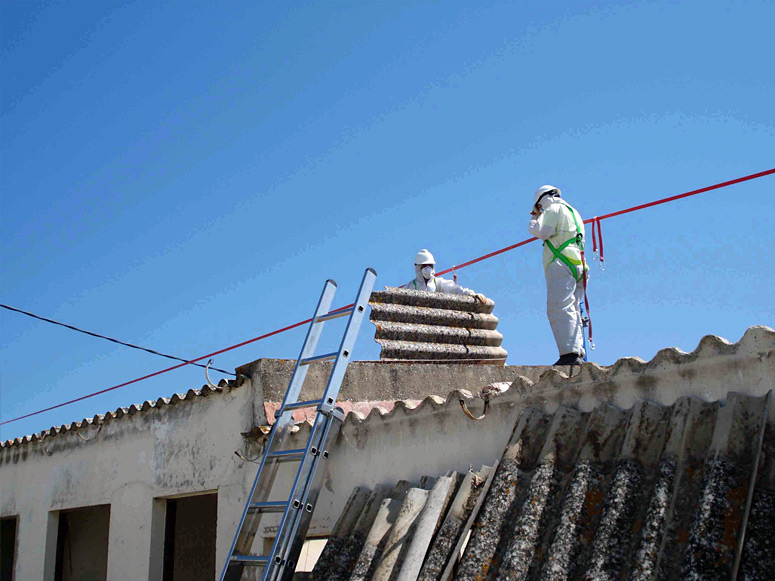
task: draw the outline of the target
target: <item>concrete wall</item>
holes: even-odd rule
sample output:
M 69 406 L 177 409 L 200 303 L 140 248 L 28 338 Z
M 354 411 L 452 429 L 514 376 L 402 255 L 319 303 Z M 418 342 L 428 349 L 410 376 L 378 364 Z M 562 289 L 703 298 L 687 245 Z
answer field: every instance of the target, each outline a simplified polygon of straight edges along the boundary
M 455 363 L 451 364 L 366 361 L 357 361 L 349 364 L 340 391 L 339 400 L 356 401 L 374 401 L 412 399 L 422 399 L 430 395 L 444 396 L 455 388 L 477 392 L 490 382 L 512 381 L 521 375 L 535 383 L 548 366 L 513 366 Z M 295 365 L 295 360 L 262 359 L 236 369 L 238 373 L 251 378 L 267 401 L 281 401 L 286 389 Z M 332 363 L 313 364 L 309 369 L 302 394 L 302 399 L 317 399 L 322 395 Z

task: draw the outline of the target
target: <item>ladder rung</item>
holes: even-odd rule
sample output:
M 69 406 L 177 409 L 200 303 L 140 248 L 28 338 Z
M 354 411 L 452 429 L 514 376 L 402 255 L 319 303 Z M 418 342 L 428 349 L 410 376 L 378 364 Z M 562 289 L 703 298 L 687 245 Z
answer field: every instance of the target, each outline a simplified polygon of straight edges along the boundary
M 337 311 L 333 311 L 321 316 L 317 317 L 315 320 L 316 323 L 323 322 L 346 316 L 353 312 L 354 307 L 349 308 Z
M 250 503 L 249 509 L 253 511 L 269 513 L 267 512 L 283 512 L 288 504 L 286 501 L 271 501 L 267 502 Z
M 333 352 L 323 355 L 315 356 L 304 359 L 298 362 L 301 365 L 308 365 L 312 363 L 325 361 L 334 359 L 338 356 L 338 352 Z
M 267 458 L 275 458 L 291 460 L 294 459 L 299 459 L 303 458 L 306 451 L 305 449 L 293 449 L 289 450 L 283 450 L 271 452 L 267 453 Z
M 282 411 L 286 411 L 295 409 L 312 407 L 317 406 L 323 403 L 322 398 L 317 400 L 313 400 L 298 402 L 293 403 L 285 405 Z
M 248 555 L 233 555 L 230 560 L 230 562 L 235 563 L 251 566 L 266 566 L 269 562 L 269 557 L 264 556 Z

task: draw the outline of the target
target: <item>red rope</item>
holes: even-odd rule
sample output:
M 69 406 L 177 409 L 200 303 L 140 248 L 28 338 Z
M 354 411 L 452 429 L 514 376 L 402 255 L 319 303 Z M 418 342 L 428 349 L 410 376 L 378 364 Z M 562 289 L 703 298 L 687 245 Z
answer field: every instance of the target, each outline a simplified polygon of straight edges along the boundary
M 240 343 L 191 360 L 100 391 L 96 392 L 25 415 L 1 422 L 0 426 L 24 419 L 124 387 L 214 356 L 258 341 L 281 333 L 309 323 L 311 319 L 302 321 Z M 583 223 L 593 223 L 593 246 L 594 244 L 594 226 L 596 222 L 600 241 L 600 260 L 603 261 L 603 251 L 602 232 L 600 226 L 600 221 L 617 216 L 718 189 L 770 175 L 775 174 L 775 168 L 768 170 L 665 198 L 655 201 L 586 220 Z M 445 274 L 453 270 L 460 269 L 504 253 L 537 240 L 533 237 L 450 268 L 437 273 L 438 275 Z M 350 304 L 339 308 L 334 311 L 342 310 L 354 306 Z M 587 304 L 587 313 L 589 317 L 589 309 Z
M 501 254 L 537 240 L 538 239 L 534 237 L 493 252 L 461 264 L 436 273 L 436 275 L 440 275 L 448 273 L 455 269 L 463 268 Z
M 692 196 L 736 184 L 773 174 L 775 173 L 775 168 L 765 171 L 709 186 L 681 194 L 665 198 L 652 202 L 629 208 L 608 214 L 599 217 L 598 220 L 602 220 L 632 212 Z
M 588 331 L 589 345 L 591 349 L 595 349 L 593 338 L 592 320 L 587 293 L 587 286 L 588 282 L 587 275 L 587 268 L 585 258 L 585 254 L 583 250 L 581 250 L 582 267 L 584 291 L 584 300 L 588 324 Z M 582 335 L 583 333 L 583 327 L 582 329 Z
M 596 220 L 598 235 L 600 249 L 599 247 L 599 257 L 601 268 L 605 267 L 604 266 L 604 258 L 603 239 L 601 225 L 601 217 Z M 593 233 L 595 224 L 593 223 L 592 228 L 593 226 Z
M 188 365 L 199 361 L 249 344 L 292 329 L 311 322 L 311 318 L 294 324 L 243 342 L 197 358 L 141 377 L 71 400 L 37 411 L 13 419 L 0 422 L 0 425 L 4 425 L 62 407 L 136 383 Z M 349 308 L 346 306 L 340 309 Z

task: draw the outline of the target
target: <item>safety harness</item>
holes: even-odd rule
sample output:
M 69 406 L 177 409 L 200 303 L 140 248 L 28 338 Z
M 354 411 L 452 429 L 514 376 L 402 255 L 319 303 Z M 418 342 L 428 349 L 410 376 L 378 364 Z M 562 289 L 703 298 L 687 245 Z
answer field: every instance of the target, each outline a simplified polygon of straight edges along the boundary
M 567 208 L 573 218 L 576 227 L 577 235 L 571 238 L 562 243 L 559 247 L 555 247 L 549 240 L 545 240 L 543 244 L 549 248 L 555 257 L 551 261 L 559 260 L 565 264 L 570 270 L 572 275 L 577 282 L 583 282 L 584 294 L 584 301 L 587 315 L 589 331 L 589 341 L 591 349 L 595 348 L 593 340 L 591 316 L 587 294 L 587 268 L 585 260 L 583 233 L 575 212 L 572 207 L 560 200 L 556 202 Z M 581 260 L 575 260 L 563 254 L 562 251 L 571 244 L 575 244 L 579 247 Z M 582 271 L 579 275 L 577 265 L 582 266 Z
M 554 256 L 553 261 L 558 259 L 568 266 L 572 274 L 577 282 L 581 282 L 586 270 L 586 266 L 584 262 L 584 251 L 583 234 L 575 213 L 571 207 L 563 202 L 558 202 L 569 210 L 576 226 L 577 234 L 571 238 L 562 243 L 559 247 L 555 247 L 549 240 L 544 240 L 544 245 L 550 249 Z M 562 251 L 571 244 L 575 244 L 579 247 L 582 258 L 581 260 L 575 260 L 563 254 Z M 578 274 L 577 265 L 582 265 L 583 269 L 582 274 Z

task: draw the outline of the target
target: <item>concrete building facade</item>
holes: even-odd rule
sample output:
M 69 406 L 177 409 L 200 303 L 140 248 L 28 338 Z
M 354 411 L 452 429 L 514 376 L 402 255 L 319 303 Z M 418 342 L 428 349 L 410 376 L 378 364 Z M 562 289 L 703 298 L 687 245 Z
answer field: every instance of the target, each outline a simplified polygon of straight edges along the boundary
M 223 565 L 255 473 L 272 419 L 272 403 L 280 400 L 294 363 L 280 360 L 260 360 L 237 369 L 239 379 L 130 407 L 3 443 L 0 449 L 0 513 L 3 579 L 12 571 L 15 580 L 94 579 L 214 579 Z M 775 331 L 755 326 L 736 344 L 707 336 L 691 354 L 665 349 L 649 362 L 626 358 L 607 368 L 587 363 L 570 378 L 556 369 L 466 364 L 355 362 L 349 368 L 340 396 L 347 414 L 331 457 L 310 532 L 313 537 L 328 537 L 356 487 L 371 488 L 403 479 L 412 481 L 491 465 L 500 458 L 523 411 L 531 407 L 552 415 L 561 407 L 590 412 L 602 403 L 626 410 L 643 401 L 669 406 L 687 395 L 708 402 L 724 402 L 731 391 L 762 398 L 775 388 Z M 474 421 L 462 413 L 461 400 L 477 415 L 483 410 L 480 389 L 495 382 L 511 382 L 509 390 L 491 401 L 483 421 Z M 307 398 L 323 390 L 324 365 L 310 371 Z M 273 522 L 267 521 L 259 532 L 259 544 L 273 536 Z M 303 441 L 310 426 L 302 417 L 295 438 Z M 773 406 L 769 406 L 766 421 L 774 425 Z M 287 473 L 279 478 L 279 487 L 291 477 Z

